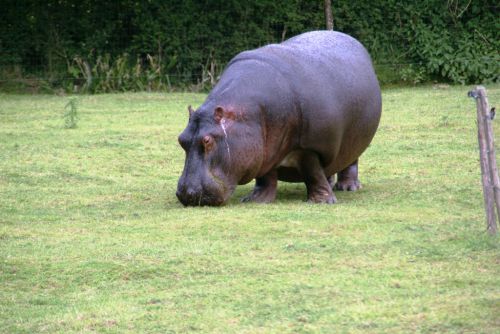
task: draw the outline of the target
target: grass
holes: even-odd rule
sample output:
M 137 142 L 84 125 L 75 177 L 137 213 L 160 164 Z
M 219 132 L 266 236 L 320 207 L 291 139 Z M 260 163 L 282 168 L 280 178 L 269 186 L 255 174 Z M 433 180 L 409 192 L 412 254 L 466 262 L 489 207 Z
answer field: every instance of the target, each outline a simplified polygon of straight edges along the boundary
M 468 87 L 429 87 L 388 89 L 383 92 L 383 117 L 376 138 L 360 160 L 360 178 L 365 187 L 357 193 L 337 193 L 338 205 L 307 205 L 304 185 L 280 183 L 276 202 L 268 205 L 242 204 L 238 199 L 251 190 L 252 185 L 240 186 L 227 206 L 220 208 L 183 208 L 175 198 L 176 184 L 185 160 L 176 138 L 187 122 L 187 104 L 201 105 L 204 94 L 113 94 L 75 97 L 78 107 L 78 128 L 65 130 L 64 108 L 71 97 L 40 95 L 0 95 L 0 333 L 142 332 L 175 333 L 498 333 L 500 329 L 500 239 L 486 235 L 479 171 L 474 101 L 466 97 Z M 499 102 L 500 86 L 488 86 L 491 105 Z

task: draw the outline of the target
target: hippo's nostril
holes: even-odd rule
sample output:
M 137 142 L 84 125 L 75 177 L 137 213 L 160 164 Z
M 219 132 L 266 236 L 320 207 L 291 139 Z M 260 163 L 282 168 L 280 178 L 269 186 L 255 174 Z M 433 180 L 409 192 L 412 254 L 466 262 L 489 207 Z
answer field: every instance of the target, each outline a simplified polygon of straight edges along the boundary
M 190 188 L 188 188 L 186 192 L 186 195 L 189 197 L 195 197 L 197 193 L 194 189 Z
M 194 188 L 190 187 L 183 187 L 182 189 L 178 189 L 176 193 L 177 197 L 181 203 L 185 206 L 195 206 L 199 202 L 201 197 L 199 192 L 197 192 Z

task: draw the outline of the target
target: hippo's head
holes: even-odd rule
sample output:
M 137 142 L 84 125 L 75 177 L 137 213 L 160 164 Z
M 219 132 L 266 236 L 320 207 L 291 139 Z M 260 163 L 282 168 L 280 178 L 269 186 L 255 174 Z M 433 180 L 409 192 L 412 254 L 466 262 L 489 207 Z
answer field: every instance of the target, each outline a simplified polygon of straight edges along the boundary
M 237 185 L 247 183 L 256 177 L 262 163 L 262 136 L 259 124 L 239 117 L 239 112 L 232 107 L 218 106 L 203 105 L 195 112 L 189 106 L 189 121 L 187 127 L 180 135 L 178 139 L 186 155 L 184 169 L 179 181 L 176 194 L 181 203 L 186 206 L 198 206 L 203 205 L 218 206 L 223 204 L 227 201 Z

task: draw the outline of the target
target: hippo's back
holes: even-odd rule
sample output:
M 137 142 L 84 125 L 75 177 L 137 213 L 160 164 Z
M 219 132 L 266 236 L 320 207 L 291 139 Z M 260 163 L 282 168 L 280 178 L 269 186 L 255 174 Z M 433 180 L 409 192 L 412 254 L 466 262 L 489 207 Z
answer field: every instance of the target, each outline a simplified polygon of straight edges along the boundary
M 361 43 L 352 37 L 343 33 L 332 31 L 312 31 L 291 38 L 279 44 L 270 44 L 257 49 L 243 52 L 238 55 L 230 62 L 229 66 L 232 64 L 241 60 L 260 60 L 273 65 L 279 71 L 286 74 L 299 76 L 323 73 L 342 75 L 343 69 L 347 69 L 351 75 L 357 75 L 355 67 L 361 67 L 365 77 L 370 76 L 376 80 L 375 74 L 372 68 L 370 56 Z
M 323 67 L 322 70 L 334 70 L 338 65 L 371 64 L 370 56 L 361 43 L 352 37 L 341 32 L 329 31 L 313 31 L 296 36 L 280 44 L 267 46 L 271 47 L 277 46 L 282 49 L 286 53 L 302 60 L 306 60 L 315 64 L 325 64 L 327 68 Z

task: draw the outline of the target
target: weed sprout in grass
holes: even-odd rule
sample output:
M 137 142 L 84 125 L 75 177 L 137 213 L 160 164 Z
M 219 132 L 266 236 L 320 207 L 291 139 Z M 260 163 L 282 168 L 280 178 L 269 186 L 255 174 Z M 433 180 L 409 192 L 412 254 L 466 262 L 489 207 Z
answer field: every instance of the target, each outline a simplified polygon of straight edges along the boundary
M 64 115 L 65 127 L 67 129 L 75 129 L 77 126 L 78 118 L 76 98 L 73 98 L 69 100 L 69 101 L 65 106 L 65 111 Z

